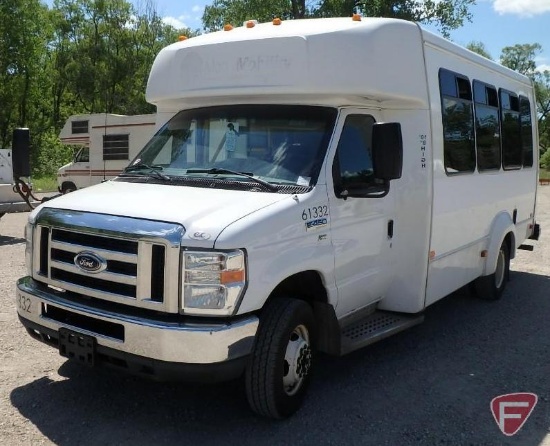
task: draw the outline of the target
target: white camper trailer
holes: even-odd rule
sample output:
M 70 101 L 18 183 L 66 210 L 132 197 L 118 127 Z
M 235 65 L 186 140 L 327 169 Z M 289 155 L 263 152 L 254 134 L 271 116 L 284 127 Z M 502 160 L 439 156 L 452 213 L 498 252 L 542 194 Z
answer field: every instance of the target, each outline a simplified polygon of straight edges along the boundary
M 529 79 L 403 20 L 353 18 L 251 23 L 181 41 L 162 50 L 153 65 L 147 88 L 147 98 L 161 113 L 176 114 L 153 137 L 124 173 L 112 181 L 47 202 L 30 215 L 27 233 L 27 263 L 29 274 L 17 284 L 18 313 L 31 336 L 58 348 L 62 355 L 87 364 L 110 366 L 147 376 L 211 380 L 229 379 L 244 373 L 248 399 L 253 410 L 263 415 L 282 419 L 298 409 L 308 386 L 316 350 L 341 356 L 422 321 L 425 308 L 470 282 L 481 298 L 495 300 L 502 296 L 508 280 L 510 261 L 527 238 L 538 239 L 539 227 L 535 221 L 538 162 L 538 137 L 533 84 Z
M 62 143 L 73 146 L 79 147 L 72 162 L 60 168 L 57 175 L 59 192 L 65 193 L 93 185 L 114 177 L 121 172 L 143 147 L 155 131 L 156 115 L 152 114 L 131 116 L 99 113 L 98 114 L 76 115 L 70 117 L 65 124 L 59 136 Z

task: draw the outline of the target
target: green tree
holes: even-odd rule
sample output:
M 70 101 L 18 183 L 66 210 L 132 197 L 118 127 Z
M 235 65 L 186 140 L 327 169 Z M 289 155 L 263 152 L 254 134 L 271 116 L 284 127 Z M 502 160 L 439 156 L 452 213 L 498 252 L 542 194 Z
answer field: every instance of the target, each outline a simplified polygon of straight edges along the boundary
M 541 45 L 537 43 L 532 44 L 517 44 L 513 46 L 503 47 L 500 61 L 502 65 L 526 75 L 533 76 L 536 69 L 535 57 L 542 49 Z
M 356 12 L 372 17 L 391 17 L 420 22 L 426 24 L 436 24 L 444 35 L 448 36 L 450 31 L 463 25 L 465 20 L 471 21 L 472 16 L 468 9 L 475 4 L 475 0 L 343 0 L 322 0 L 318 1 L 294 0 L 214 0 L 212 4 L 206 7 L 202 20 L 205 30 L 210 31 L 221 29 L 225 23 L 239 24 L 250 19 L 256 19 L 260 21 L 268 21 L 275 17 L 279 17 L 283 19 L 297 19 L 307 17 L 324 17 L 349 16 Z
M 503 48 L 502 53 L 500 58 L 502 65 L 528 76 L 533 80 L 535 87 L 539 134 L 541 154 L 547 151 L 550 146 L 550 71 L 538 72 L 537 70 L 535 58 L 542 50 L 542 46 L 538 43 L 532 44 L 518 44 Z
M 471 51 L 476 53 L 490 60 L 493 60 L 492 57 L 489 52 L 488 52 L 484 43 L 480 41 L 472 41 L 466 45 L 466 48 Z
M 547 71 L 535 73 L 535 87 L 539 120 L 539 128 L 540 144 L 542 153 L 546 152 L 550 154 L 550 71 L 546 70 Z M 550 164 L 547 164 L 547 169 L 550 169 Z M 548 159 L 550 159 L 550 155 L 548 155 Z
M 36 105 L 42 104 L 42 87 L 47 80 L 43 75 L 41 66 L 45 63 L 45 51 L 48 29 L 48 25 L 46 21 L 46 8 L 37 0 L 1 0 L 0 6 L 0 147 L 10 147 L 13 128 L 28 126 L 39 118 L 40 109 Z

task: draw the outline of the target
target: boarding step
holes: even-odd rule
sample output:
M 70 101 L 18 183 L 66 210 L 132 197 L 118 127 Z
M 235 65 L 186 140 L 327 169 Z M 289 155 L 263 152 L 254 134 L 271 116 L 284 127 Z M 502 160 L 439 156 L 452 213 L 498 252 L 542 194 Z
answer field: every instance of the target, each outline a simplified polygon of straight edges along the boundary
M 375 311 L 362 319 L 342 328 L 341 333 L 341 354 L 346 354 L 363 347 L 376 342 L 396 333 L 423 322 L 424 315 L 414 315 L 382 311 Z

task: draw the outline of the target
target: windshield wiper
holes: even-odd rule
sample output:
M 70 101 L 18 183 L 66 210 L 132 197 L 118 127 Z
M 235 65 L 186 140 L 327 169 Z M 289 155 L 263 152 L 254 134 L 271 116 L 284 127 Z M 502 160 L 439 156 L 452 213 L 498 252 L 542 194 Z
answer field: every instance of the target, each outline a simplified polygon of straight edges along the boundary
M 132 165 L 124 169 L 122 176 L 126 173 L 138 173 L 145 170 L 148 170 L 148 173 L 142 172 L 146 175 L 164 180 L 165 181 L 171 181 L 170 177 L 161 173 L 160 170 L 163 170 L 163 167 L 159 165 L 150 165 L 139 163 L 138 164 Z
M 209 169 L 188 169 L 185 173 L 194 173 L 217 174 L 230 174 L 245 177 L 250 179 L 266 188 L 271 191 L 276 191 L 278 190 L 277 186 L 256 177 L 254 177 L 252 173 L 234 171 L 229 169 L 221 168 L 211 168 Z

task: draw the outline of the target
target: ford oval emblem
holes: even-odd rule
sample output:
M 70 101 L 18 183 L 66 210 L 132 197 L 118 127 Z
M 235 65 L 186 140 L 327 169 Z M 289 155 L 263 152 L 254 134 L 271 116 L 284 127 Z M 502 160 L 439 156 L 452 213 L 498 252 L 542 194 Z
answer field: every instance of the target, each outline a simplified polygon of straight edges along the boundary
M 74 258 L 74 264 L 81 270 L 90 273 L 98 273 L 104 271 L 107 267 L 107 261 L 101 257 L 92 252 L 84 251 L 77 254 Z

